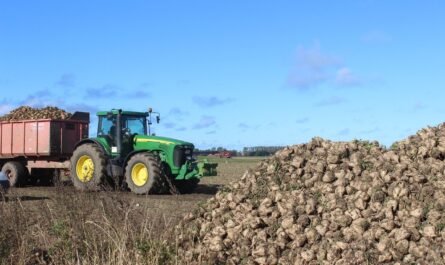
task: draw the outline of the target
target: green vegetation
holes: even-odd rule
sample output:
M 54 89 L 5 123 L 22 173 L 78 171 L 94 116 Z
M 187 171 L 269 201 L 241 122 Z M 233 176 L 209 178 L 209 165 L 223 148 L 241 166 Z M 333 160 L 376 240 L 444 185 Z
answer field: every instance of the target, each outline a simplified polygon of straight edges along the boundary
M 373 163 L 369 161 L 363 160 L 360 162 L 360 166 L 362 170 L 366 170 L 374 168 L 373 167 Z

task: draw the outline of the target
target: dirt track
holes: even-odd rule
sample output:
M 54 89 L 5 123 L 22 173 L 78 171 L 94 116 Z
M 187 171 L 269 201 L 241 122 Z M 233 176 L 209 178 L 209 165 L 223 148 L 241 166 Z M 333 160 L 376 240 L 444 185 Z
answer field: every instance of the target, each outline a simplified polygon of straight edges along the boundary
M 186 212 L 191 211 L 198 202 L 208 199 L 216 193 L 218 186 L 216 185 L 207 185 L 203 184 L 198 187 L 195 193 L 182 195 L 154 195 L 140 196 L 127 192 L 100 192 L 89 194 L 88 195 L 90 199 L 97 200 L 103 199 L 110 196 L 115 197 L 130 204 L 136 204 L 140 206 L 144 209 L 152 210 L 165 218 L 172 220 L 179 218 Z M 17 198 L 21 200 L 23 206 L 28 209 L 38 208 L 43 204 L 50 204 L 56 200 L 57 200 L 61 193 L 68 196 L 75 196 L 79 193 L 71 186 L 66 187 L 28 187 L 13 189 L 8 196 L 8 201 L 12 200 Z

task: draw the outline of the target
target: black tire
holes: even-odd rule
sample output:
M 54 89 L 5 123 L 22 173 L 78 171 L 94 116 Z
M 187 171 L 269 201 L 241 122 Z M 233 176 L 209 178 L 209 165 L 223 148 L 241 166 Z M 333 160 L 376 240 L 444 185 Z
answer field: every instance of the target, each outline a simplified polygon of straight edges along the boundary
M 128 187 L 133 193 L 141 195 L 144 194 L 162 193 L 165 192 L 165 187 L 164 176 L 161 170 L 161 162 L 159 158 L 149 153 L 139 153 L 131 157 L 127 164 L 125 168 L 125 179 Z M 137 179 L 139 170 L 145 170 L 146 169 L 148 174 L 146 180 L 144 177 Z
M 73 183 L 76 189 L 83 191 L 96 191 L 104 189 L 108 185 L 106 182 L 107 176 L 106 168 L 107 160 L 105 155 L 102 151 L 97 145 L 93 144 L 83 144 L 75 149 L 71 158 L 70 176 Z M 86 156 L 91 159 L 94 166 L 93 170 L 92 175 L 86 177 L 78 174 L 77 170 L 82 164 L 80 160 L 84 160 Z
M 173 182 L 177 190 L 182 194 L 188 194 L 193 192 L 198 186 L 200 179 L 196 178 L 190 178 L 192 179 L 184 180 L 176 180 Z
M 25 165 L 17 161 L 11 161 L 4 164 L 1 171 L 6 175 L 9 181 L 10 185 L 10 187 L 15 187 L 23 185 L 27 180 L 29 176 L 29 172 Z

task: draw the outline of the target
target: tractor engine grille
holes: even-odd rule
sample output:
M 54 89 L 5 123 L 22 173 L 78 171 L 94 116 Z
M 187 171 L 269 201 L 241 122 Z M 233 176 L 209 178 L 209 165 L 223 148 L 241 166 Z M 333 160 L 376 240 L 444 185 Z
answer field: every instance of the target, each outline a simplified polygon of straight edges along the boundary
M 191 159 L 193 155 L 193 147 L 191 146 L 179 146 L 175 147 L 173 159 L 174 165 L 177 167 L 181 167 L 186 161 L 187 160 Z

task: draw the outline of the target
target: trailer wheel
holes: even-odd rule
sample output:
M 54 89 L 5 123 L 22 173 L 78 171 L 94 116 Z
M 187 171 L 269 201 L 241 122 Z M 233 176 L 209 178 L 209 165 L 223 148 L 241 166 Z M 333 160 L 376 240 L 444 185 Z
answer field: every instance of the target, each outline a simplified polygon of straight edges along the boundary
M 97 146 L 93 144 L 83 144 L 75 149 L 71 158 L 71 168 L 70 173 L 71 179 L 74 185 L 78 190 L 87 191 L 97 191 L 103 189 L 105 184 L 106 172 L 106 158 L 101 149 Z
M 161 163 L 158 158 L 148 153 L 138 153 L 132 157 L 127 164 L 125 171 L 125 177 L 128 187 L 133 193 L 140 194 L 157 193 L 161 193 L 165 191 L 164 187 L 163 176 L 161 169 Z
M 5 163 L 1 170 L 7 177 L 9 181 L 11 187 L 16 187 L 22 185 L 27 179 L 29 175 L 28 169 L 22 163 L 15 161 L 11 161 L 6 163 Z
M 193 192 L 197 187 L 200 180 L 201 179 L 195 178 L 190 178 L 192 179 L 184 180 L 176 180 L 175 179 L 174 184 L 178 191 L 182 194 L 188 194 Z

